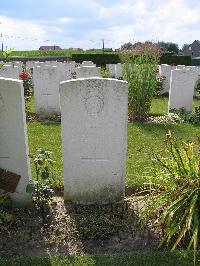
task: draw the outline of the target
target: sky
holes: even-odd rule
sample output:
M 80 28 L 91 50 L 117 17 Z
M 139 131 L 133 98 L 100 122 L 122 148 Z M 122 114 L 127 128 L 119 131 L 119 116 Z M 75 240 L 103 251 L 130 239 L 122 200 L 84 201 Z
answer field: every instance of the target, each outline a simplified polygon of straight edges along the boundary
M 4 42 L 4 47 L 11 48 L 15 50 L 36 50 L 43 45 L 59 45 L 63 50 L 71 47 L 87 49 L 95 48 L 97 49 L 102 48 L 102 39 L 104 39 L 105 47 L 115 49 L 127 42 L 147 41 L 145 40 L 155 41 L 176 42 L 181 48 L 184 43 L 190 44 L 196 39 L 200 40 L 200 0 L 98 0 L 16 0 L 0 0 L 0 43 Z

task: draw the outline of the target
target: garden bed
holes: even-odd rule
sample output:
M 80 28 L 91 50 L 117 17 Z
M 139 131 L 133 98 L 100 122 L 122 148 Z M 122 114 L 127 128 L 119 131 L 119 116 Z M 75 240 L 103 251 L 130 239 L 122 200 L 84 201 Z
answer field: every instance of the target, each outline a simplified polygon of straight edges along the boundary
M 15 209 L 12 210 L 13 221 L 8 227 L 0 227 L 0 257 L 33 256 L 59 255 L 93 253 L 115 252 L 134 251 L 145 251 L 162 250 L 158 248 L 161 231 L 157 229 L 153 231 L 149 229 L 148 225 L 142 226 L 138 224 L 138 216 L 142 203 L 142 197 L 136 197 L 132 196 L 125 199 L 124 203 L 113 204 L 104 206 L 99 205 L 91 206 L 82 206 L 65 204 L 62 197 L 54 197 L 51 206 L 50 211 L 46 213 L 42 213 L 35 208 Z

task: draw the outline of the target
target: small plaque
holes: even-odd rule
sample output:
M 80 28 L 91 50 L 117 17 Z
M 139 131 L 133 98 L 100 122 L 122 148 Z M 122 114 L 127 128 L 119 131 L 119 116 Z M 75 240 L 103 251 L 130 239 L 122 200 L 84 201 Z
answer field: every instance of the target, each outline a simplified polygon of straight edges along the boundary
M 5 170 L 4 170 L 0 168 L 0 189 L 5 190 L 3 191 L 14 193 L 21 177 L 21 176 L 18 175 L 9 171 Z

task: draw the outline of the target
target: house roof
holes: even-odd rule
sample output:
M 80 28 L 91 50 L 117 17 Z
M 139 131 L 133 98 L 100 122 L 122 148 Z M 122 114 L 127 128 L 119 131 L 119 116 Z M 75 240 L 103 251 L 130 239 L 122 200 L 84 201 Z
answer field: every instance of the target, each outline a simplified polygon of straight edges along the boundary
M 60 46 L 57 46 L 53 45 L 55 46 L 40 46 L 39 50 L 61 50 Z

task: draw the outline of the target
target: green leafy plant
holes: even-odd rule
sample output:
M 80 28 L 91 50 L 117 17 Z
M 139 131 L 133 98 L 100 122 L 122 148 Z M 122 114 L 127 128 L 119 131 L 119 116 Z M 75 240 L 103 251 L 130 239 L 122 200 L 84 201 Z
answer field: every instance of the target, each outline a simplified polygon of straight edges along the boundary
M 19 78 L 23 80 L 24 94 L 25 97 L 31 97 L 32 95 L 33 84 L 32 83 L 32 78 L 30 70 L 24 66 L 22 68 L 22 72 L 19 76 Z
M 40 148 L 41 149 L 37 149 L 37 153 L 33 155 L 29 156 L 32 158 L 35 168 L 36 174 L 36 181 L 33 181 L 29 183 L 26 190 L 27 192 L 32 194 L 34 203 L 39 207 L 42 212 L 44 212 L 45 208 L 48 208 L 50 202 L 53 195 L 53 191 L 51 187 L 51 181 L 54 177 L 52 174 L 52 167 L 54 163 L 53 159 L 52 158 L 52 154 L 49 150 Z
M 192 113 L 190 118 L 190 122 L 194 124 L 200 124 L 200 106 L 196 106 L 195 109 L 194 113 Z
M 178 115 L 183 121 L 183 122 L 188 123 L 191 121 L 191 112 L 187 111 L 185 108 L 182 108 L 178 109 L 172 109 L 171 108 L 170 113 Z
M 183 122 L 185 123 L 200 124 L 200 106 L 196 106 L 194 112 L 192 113 L 188 111 L 183 108 L 179 109 L 171 109 L 169 114 L 173 114 L 179 116 L 182 121 Z
M 11 206 L 12 206 L 10 197 L 8 193 L 1 193 L 0 196 L 0 226 L 4 226 L 8 225 L 11 221 L 12 219 Z
M 151 206 L 151 211 L 153 208 L 155 213 L 155 204 L 157 204 L 157 212 L 158 218 L 156 223 L 164 228 L 164 234 L 161 243 L 161 245 L 165 243 L 172 246 L 172 250 L 176 249 L 181 243 L 187 243 L 188 250 L 193 247 L 194 253 L 194 262 L 198 242 L 200 223 L 200 213 L 199 209 L 200 199 L 200 159 L 199 140 L 196 142 L 185 142 L 181 139 L 177 139 L 174 134 L 169 131 L 166 136 L 167 152 L 165 157 L 155 154 L 153 160 L 155 172 L 155 179 L 151 178 L 150 186 L 150 193 L 149 200 L 146 206 L 146 210 Z
M 137 47 L 133 50 L 122 51 L 121 55 L 124 62 L 125 63 L 124 68 L 124 79 L 128 81 L 129 86 L 128 97 L 128 102 L 129 116 L 130 120 L 145 120 L 148 116 L 150 111 L 151 103 L 153 96 L 157 93 L 158 89 L 157 70 L 157 66 L 159 62 L 160 52 L 158 47 L 153 45 L 145 45 L 147 46 Z
M 32 77 L 29 69 L 24 66 L 23 65 L 22 72 L 19 76 L 20 79 L 23 80 L 24 93 L 25 105 L 25 109 L 27 114 L 29 112 L 28 107 L 28 101 L 29 103 L 33 94 L 33 90 Z
M 3 61 L 7 62 L 12 53 L 13 53 L 13 49 L 11 48 L 6 51 L 2 52 L 3 60 Z
M 163 76 L 161 76 L 158 72 L 157 75 L 157 83 L 156 94 L 159 95 L 160 95 L 160 93 L 163 88 L 163 84 L 165 79 L 167 78 Z
M 200 78 L 195 87 L 196 92 L 200 94 Z
M 101 76 L 104 78 L 111 78 L 112 75 L 111 74 L 106 68 L 101 68 Z

